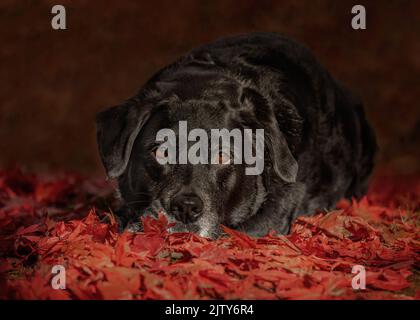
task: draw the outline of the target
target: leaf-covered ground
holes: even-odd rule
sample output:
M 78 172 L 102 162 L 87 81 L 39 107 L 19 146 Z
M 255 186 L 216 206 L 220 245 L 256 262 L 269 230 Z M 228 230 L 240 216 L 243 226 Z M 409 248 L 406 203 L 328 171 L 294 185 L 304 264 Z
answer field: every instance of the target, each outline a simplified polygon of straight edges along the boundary
M 289 236 L 271 234 L 255 240 L 225 227 L 226 236 L 217 240 L 211 240 L 187 233 L 168 234 L 166 221 L 162 216 L 157 220 L 150 218 L 144 220 L 144 233 L 118 233 L 116 223 L 101 224 L 97 216 L 109 214 L 106 209 L 111 200 L 109 187 L 105 181 L 83 178 L 68 174 L 48 177 L 22 173 L 19 169 L 0 172 L 0 299 L 9 299 L 273 299 L 420 299 L 419 270 L 419 240 L 420 177 L 396 177 L 378 176 L 373 179 L 368 195 L 359 202 L 340 201 L 335 211 L 297 219 Z M 66 290 L 54 290 L 51 286 L 53 265 L 63 265 L 66 269 Z M 366 290 L 354 290 L 351 286 L 353 265 L 363 265 L 366 270 Z

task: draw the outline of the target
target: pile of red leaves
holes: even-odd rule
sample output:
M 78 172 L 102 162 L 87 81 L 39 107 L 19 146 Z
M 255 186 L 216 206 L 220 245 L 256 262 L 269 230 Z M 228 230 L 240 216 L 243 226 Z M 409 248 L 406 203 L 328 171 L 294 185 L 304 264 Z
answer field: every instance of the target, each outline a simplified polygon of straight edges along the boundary
M 88 180 L 69 174 L 49 178 L 26 174 L 17 169 L 0 173 L 0 298 L 39 299 L 281 299 L 419 299 L 419 247 L 420 179 L 415 177 L 376 177 L 372 183 L 368 195 L 359 202 L 340 201 L 335 211 L 297 219 L 289 236 L 271 234 L 259 239 L 253 239 L 241 233 L 225 228 L 227 236 L 214 241 L 187 233 L 168 234 L 167 221 L 162 216 L 157 220 L 150 218 L 144 220 L 144 233 L 118 233 L 115 221 L 110 224 L 101 223 L 96 215 L 110 204 L 110 189 L 104 181 Z M 66 290 L 54 290 L 51 286 L 53 265 L 63 265 L 66 269 Z M 366 270 L 366 290 L 354 290 L 351 285 L 353 265 L 363 265 Z

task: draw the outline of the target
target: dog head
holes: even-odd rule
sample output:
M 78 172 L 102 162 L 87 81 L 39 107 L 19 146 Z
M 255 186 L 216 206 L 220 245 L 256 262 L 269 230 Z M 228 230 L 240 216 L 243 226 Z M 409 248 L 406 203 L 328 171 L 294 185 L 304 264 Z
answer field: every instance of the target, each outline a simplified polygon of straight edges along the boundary
M 213 91 L 206 90 L 204 94 L 196 89 L 192 92 L 183 92 L 171 86 L 164 88 L 170 92 L 166 95 L 161 92 L 152 99 L 133 99 L 119 106 L 113 107 L 98 114 L 97 119 L 97 136 L 100 156 L 109 177 L 118 178 L 120 194 L 127 205 L 135 210 L 141 211 L 151 207 L 164 210 L 170 222 L 176 222 L 173 231 L 191 231 L 207 237 L 217 237 L 220 224 L 236 227 L 257 213 L 269 192 L 269 185 L 277 180 L 284 182 L 294 182 L 297 174 L 297 164 L 290 151 L 271 110 L 255 112 L 262 107 L 257 105 L 258 93 L 251 90 L 241 90 L 236 86 L 219 86 L 217 91 L 212 83 Z M 233 139 L 228 142 L 231 148 L 214 150 L 209 139 L 206 146 L 209 163 L 170 163 L 162 164 L 161 158 L 168 157 L 165 150 L 161 150 L 162 139 L 157 139 L 162 129 L 174 131 L 177 140 L 181 139 L 180 122 L 186 122 L 189 133 L 194 129 L 199 129 L 210 136 L 212 129 L 240 130 L 243 134 L 244 129 L 264 129 L 263 140 L 264 167 L 262 174 L 247 174 L 248 163 L 235 163 Z M 250 139 L 254 155 L 258 151 L 256 139 Z M 178 144 L 174 157 L 179 160 L 181 149 Z M 194 141 L 187 141 L 188 150 L 194 145 Z

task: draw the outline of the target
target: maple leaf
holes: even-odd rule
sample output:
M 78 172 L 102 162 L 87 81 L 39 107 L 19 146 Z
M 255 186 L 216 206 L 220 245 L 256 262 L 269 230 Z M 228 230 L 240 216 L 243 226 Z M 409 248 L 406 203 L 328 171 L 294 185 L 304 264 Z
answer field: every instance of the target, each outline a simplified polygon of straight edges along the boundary
M 229 228 L 225 226 L 222 225 L 222 227 L 223 231 L 231 236 L 237 245 L 243 248 L 254 248 L 257 246 L 256 245 L 255 241 L 245 234 Z
M 273 233 L 256 240 L 241 232 L 222 226 L 225 236 L 215 240 L 207 239 L 191 233 L 169 233 L 170 224 L 161 212 L 157 218 L 142 217 L 143 233 L 117 233 L 117 225 L 113 215 L 93 207 L 91 200 L 105 195 L 106 183 L 70 175 L 51 176 L 47 179 L 33 174 L 27 174 L 16 168 L 9 171 L 0 171 L 0 298 L 39 299 L 296 299 L 418 299 L 420 295 L 414 279 L 420 246 L 418 220 L 420 201 L 420 177 L 378 177 L 374 179 L 366 196 L 359 200 L 341 200 L 335 210 L 299 218 L 293 223 L 290 234 L 286 236 Z M 66 266 L 67 291 L 52 290 L 50 285 L 52 264 Z M 366 266 L 366 290 L 358 293 L 351 288 L 352 268 L 356 263 Z M 109 215 L 110 224 L 99 221 L 98 216 Z

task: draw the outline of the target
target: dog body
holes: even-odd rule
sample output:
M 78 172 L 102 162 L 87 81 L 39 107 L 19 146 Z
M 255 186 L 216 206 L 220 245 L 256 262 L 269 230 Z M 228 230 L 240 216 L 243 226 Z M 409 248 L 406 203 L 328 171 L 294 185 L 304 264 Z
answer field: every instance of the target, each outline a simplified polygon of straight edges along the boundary
M 120 214 L 124 224 L 147 211 L 154 213 L 162 208 L 169 220 L 177 222 L 173 231 L 192 231 L 208 237 L 216 237 L 220 232 L 219 225 L 223 224 L 255 236 L 261 236 L 272 230 L 286 234 L 295 216 L 312 214 L 318 209 L 330 209 L 342 198 L 359 197 L 365 193 L 376 147 L 374 135 L 365 118 L 361 101 L 333 79 L 318 63 L 305 47 L 283 36 L 269 33 L 258 33 L 222 39 L 196 49 L 160 71 L 149 80 L 135 97 L 123 104 L 99 113 L 97 119 L 99 153 L 109 177 L 118 179 L 119 189 L 124 205 Z M 177 129 L 179 121 L 188 121 L 188 128 L 201 128 L 207 131 L 215 128 L 264 129 L 264 172 L 260 175 L 245 175 L 245 164 L 233 165 L 181 164 L 162 165 L 156 162 L 156 133 L 163 128 Z

